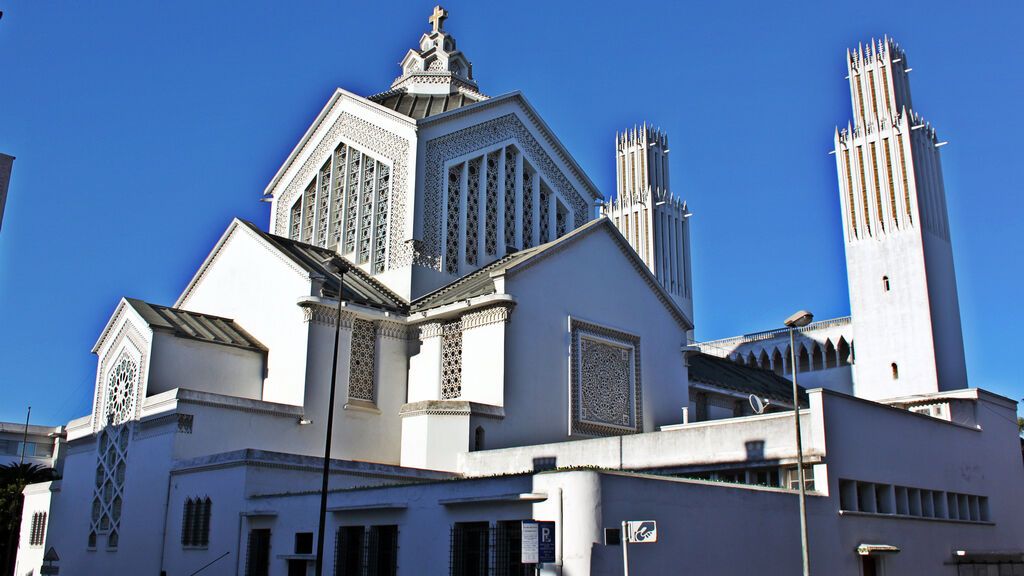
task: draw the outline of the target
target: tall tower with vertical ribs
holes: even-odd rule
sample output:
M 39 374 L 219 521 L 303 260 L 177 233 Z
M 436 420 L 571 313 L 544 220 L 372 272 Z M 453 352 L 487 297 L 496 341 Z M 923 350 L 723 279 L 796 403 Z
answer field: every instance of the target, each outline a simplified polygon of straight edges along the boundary
M 645 125 L 616 135 L 617 196 L 603 206 L 602 213 L 612 221 L 689 319 L 693 320 L 693 308 L 688 210 L 685 202 L 671 193 L 669 184 L 668 139 L 666 133 Z
M 875 400 L 966 387 L 966 370 L 958 300 L 943 181 L 936 131 L 913 110 L 908 75 L 910 68 L 905 54 L 893 40 L 886 38 L 846 52 L 854 120 L 843 130 L 836 129 L 834 139 L 841 202 L 851 308 L 855 338 L 854 388 L 857 395 Z

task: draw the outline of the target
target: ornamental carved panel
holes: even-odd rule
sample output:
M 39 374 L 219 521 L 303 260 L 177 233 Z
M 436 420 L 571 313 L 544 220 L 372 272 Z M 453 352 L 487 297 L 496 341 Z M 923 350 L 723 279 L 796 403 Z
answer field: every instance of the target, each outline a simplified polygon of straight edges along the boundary
M 593 324 L 572 319 L 570 325 L 571 344 L 570 357 L 570 385 L 571 419 L 570 428 L 573 433 L 597 436 L 606 435 L 617 435 L 642 431 L 642 394 L 640 360 L 640 340 L 638 336 Z

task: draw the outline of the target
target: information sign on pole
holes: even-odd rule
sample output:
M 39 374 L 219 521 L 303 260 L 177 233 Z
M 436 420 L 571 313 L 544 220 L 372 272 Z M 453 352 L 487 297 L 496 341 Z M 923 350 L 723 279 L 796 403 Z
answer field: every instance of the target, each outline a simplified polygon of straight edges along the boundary
M 522 522 L 521 533 L 521 564 L 537 564 L 539 560 L 539 530 L 537 521 L 528 520 Z
M 555 521 L 537 521 L 530 520 L 522 522 L 521 564 L 531 564 L 552 563 L 556 562 L 555 547 Z
M 653 543 L 657 542 L 657 525 L 655 520 L 647 521 L 628 521 L 626 539 L 631 543 Z

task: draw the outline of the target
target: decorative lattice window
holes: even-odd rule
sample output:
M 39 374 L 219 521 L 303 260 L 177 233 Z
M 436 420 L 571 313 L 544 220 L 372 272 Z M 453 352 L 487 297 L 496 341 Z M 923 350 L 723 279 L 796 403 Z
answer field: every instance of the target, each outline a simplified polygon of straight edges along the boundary
M 375 327 L 372 322 L 361 319 L 353 320 L 350 360 L 349 383 L 348 397 L 374 403 L 374 371 L 376 347 L 376 338 Z
M 106 390 L 106 404 L 104 413 L 109 424 L 119 424 L 131 419 L 134 415 L 136 392 L 138 380 L 138 365 L 127 351 L 122 351 L 108 375 Z
M 466 235 L 465 254 L 466 262 L 474 267 L 478 261 L 478 245 L 480 186 L 480 175 L 482 158 L 476 158 L 469 161 L 468 170 L 466 212 Z
M 485 218 L 485 236 L 484 241 L 486 254 L 492 256 L 497 254 L 497 239 L 498 185 L 500 151 L 496 151 L 487 155 L 486 172 L 486 195 Z
M 45 533 L 47 516 L 47 512 L 37 512 L 32 515 L 29 536 L 29 546 L 42 546 L 45 541 Z
M 534 171 L 524 161 L 522 170 L 523 208 L 522 231 L 522 248 L 529 248 L 533 246 L 534 214 L 534 196 L 533 181 Z
M 368 157 L 364 160 L 362 188 L 360 192 L 360 208 L 357 263 L 363 264 L 369 260 L 371 245 L 371 239 L 373 231 L 373 208 L 376 162 Z
M 460 238 L 459 229 L 460 197 L 463 164 L 449 167 L 448 184 L 447 212 L 446 251 L 445 257 L 446 263 L 446 271 L 451 274 L 456 274 L 459 269 L 459 242 Z
M 300 197 L 295 201 L 290 210 L 289 237 L 294 240 L 299 240 L 300 236 L 301 226 L 302 198 Z
M 209 543 L 210 524 L 212 509 L 212 502 L 209 497 L 197 498 L 187 498 L 184 504 L 181 534 L 181 542 L 183 547 L 207 547 Z
M 442 340 L 441 344 L 442 366 L 442 399 L 455 399 L 461 396 L 462 341 L 461 321 L 457 320 L 442 325 Z
M 96 534 L 107 534 L 107 548 L 117 549 L 119 539 L 118 534 L 121 516 L 124 493 L 127 454 L 129 443 L 129 427 L 125 425 L 112 425 L 104 428 L 97 434 L 97 468 L 91 514 L 91 529 L 89 539 L 89 547 L 96 547 Z
M 316 183 L 315 179 L 308 186 L 304 192 L 303 199 L 303 220 L 301 241 L 310 243 L 313 241 Z
M 317 216 L 316 214 L 317 225 L 316 244 L 320 246 L 327 246 L 327 234 L 329 219 L 330 195 L 330 182 L 331 164 L 329 159 L 320 170 L 318 177 L 317 206 Z
M 360 167 L 362 163 L 362 154 L 356 150 L 352 150 L 349 165 L 345 196 L 345 240 L 343 253 L 350 253 L 354 251 L 355 247 L 356 230 L 358 211 L 358 189 L 360 173 Z
M 539 206 L 539 221 L 538 225 L 539 231 L 539 241 L 542 245 L 550 240 L 550 224 L 549 220 L 551 196 L 550 190 L 543 180 L 540 183 Z
M 568 209 L 560 202 L 556 201 L 556 237 L 559 238 L 565 235 L 568 231 L 569 224 Z
M 387 258 L 387 237 L 390 185 L 390 168 L 379 162 L 377 172 L 376 226 L 374 237 L 374 258 L 373 273 L 379 273 L 384 272 Z
M 334 182 L 330 208 L 329 239 L 327 246 L 339 246 L 341 238 L 343 220 L 345 181 L 345 176 L 347 172 L 348 148 L 345 144 L 340 144 L 334 153 L 333 166 L 333 176 Z
M 504 231 L 506 252 L 511 252 L 516 245 L 515 239 L 516 213 L 516 149 L 512 146 L 506 146 L 505 151 L 504 182 Z
M 640 338 L 634 335 L 573 319 L 571 323 L 570 377 L 572 390 L 571 397 L 571 426 L 573 432 L 590 435 L 614 435 L 643 431 L 640 367 Z

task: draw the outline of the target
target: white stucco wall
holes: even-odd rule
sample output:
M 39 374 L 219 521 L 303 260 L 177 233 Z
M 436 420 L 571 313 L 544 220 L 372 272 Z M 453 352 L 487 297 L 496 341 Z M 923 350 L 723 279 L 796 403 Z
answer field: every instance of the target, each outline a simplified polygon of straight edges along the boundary
M 256 234 L 237 221 L 229 227 L 229 236 L 211 256 L 212 260 L 200 274 L 193 287 L 179 298 L 177 307 L 233 319 L 269 349 L 267 375 L 263 390 L 263 400 L 296 405 L 303 405 L 308 341 L 308 332 L 302 309 L 296 305 L 297 298 L 311 294 L 312 286 L 308 275 L 294 264 L 268 247 Z
M 505 335 L 505 419 L 487 427 L 487 443 L 492 447 L 538 444 L 569 439 L 569 393 L 570 317 L 635 335 L 640 337 L 643 426 L 647 432 L 659 426 L 681 422 L 682 408 L 687 405 L 687 378 L 681 348 L 686 342 L 686 330 L 675 321 L 609 234 L 616 233 L 603 226 L 525 269 L 505 276 L 505 291 L 516 299 L 517 303 L 510 316 Z
M 162 332 L 155 332 L 153 339 L 153 353 L 147 395 L 154 395 L 176 388 L 185 388 L 254 399 L 261 399 L 265 367 L 265 353 L 257 351 L 181 338 Z

